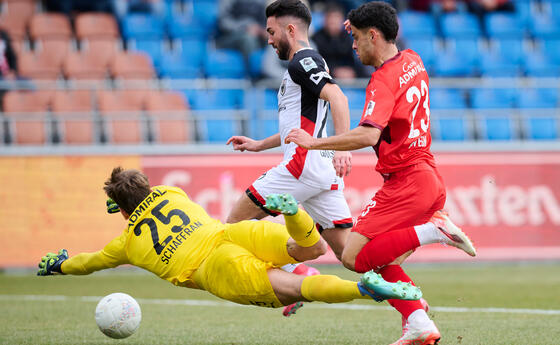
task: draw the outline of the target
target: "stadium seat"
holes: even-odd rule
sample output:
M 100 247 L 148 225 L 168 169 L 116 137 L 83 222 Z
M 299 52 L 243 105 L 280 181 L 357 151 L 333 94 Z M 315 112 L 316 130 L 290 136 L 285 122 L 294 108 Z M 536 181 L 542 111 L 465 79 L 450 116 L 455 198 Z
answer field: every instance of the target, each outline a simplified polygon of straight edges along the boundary
M 120 52 L 120 40 L 116 39 L 90 39 L 82 41 L 81 47 L 83 52 L 87 52 L 87 54 L 93 56 L 98 64 L 107 68 L 109 67 L 110 63 L 116 54 Z
M 365 90 L 360 88 L 343 88 L 343 92 L 346 96 L 348 100 L 349 107 L 352 111 L 352 109 L 357 110 L 363 110 L 365 105 L 366 95 Z
M 181 51 L 168 51 L 163 53 L 162 55 L 160 64 L 158 68 L 158 73 L 161 78 L 182 79 L 194 79 L 203 77 L 201 64 L 198 60 L 198 56 L 192 56 L 188 50 Z
M 452 49 L 447 49 L 437 54 L 438 55 L 433 67 L 434 75 L 442 77 L 467 77 L 474 76 L 477 72 L 477 67 L 474 62 L 472 63 L 464 63 L 464 59 L 459 53 Z
M 75 22 L 76 35 L 79 40 L 96 39 L 100 39 L 113 40 L 119 37 L 118 25 L 115 19 L 112 15 L 104 13 L 82 13 L 77 15 Z
M 20 41 L 24 39 L 26 35 L 26 31 L 27 21 L 24 21 L 23 19 L 16 16 L 12 16 L 8 14 L 2 14 L 0 17 L 0 27 L 7 32 L 13 40 Z
M 437 55 L 435 46 L 436 42 L 435 38 L 429 37 L 422 37 L 418 38 L 406 38 L 406 47 L 411 49 L 420 55 L 425 67 L 429 72 L 432 68 L 432 66 L 436 59 Z
M 560 37 L 556 37 L 555 39 L 550 39 L 542 40 L 540 41 L 540 45 L 544 48 L 544 52 L 551 60 L 554 64 L 559 65 L 560 65 Z
M 160 64 L 161 57 L 165 49 L 164 45 L 164 41 L 160 39 L 144 38 L 136 38 L 127 42 L 128 51 L 133 51 L 146 53 L 151 59 L 153 64 L 157 68 Z
M 535 15 L 537 16 L 532 16 L 529 24 L 529 28 L 533 36 L 538 39 L 558 39 L 560 36 L 560 22 L 558 22 L 550 15 Z
M 60 68 L 52 63 L 50 59 L 46 58 L 41 54 L 37 54 L 32 52 L 22 52 L 18 57 L 18 64 L 19 74 L 23 77 L 40 80 L 56 80 L 59 76 L 60 72 Z
M 211 31 L 215 28 L 217 24 L 218 12 L 218 1 L 212 0 L 197 0 L 193 2 L 193 17 L 197 19 L 206 29 Z
M 206 40 L 210 33 L 210 31 L 205 28 L 204 24 L 201 23 L 194 17 L 183 15 L 171 15 L 166 22 L 167 29 L 169 36 L 173 39 L 181 39 L 185 38 L 190 39 L 204 38 Z
M 153 135 L 156 142 L 161 143 L 182 143 L 189 142 L 192 137 L 191 130 L 192 127 L 187 104 L 185 98 L 181 93 L 175 92 L 152 92 L 147 99 L 146 109 L 152 125 Z
M 52 111 L 57 125 L 59 137 L 61 142 L 67 144 L 94 144 L 97 140 L 97 129 L 95 125 L 95 121 L 92 114 L 93 106 L 92 95 L 89 90 L 73 90 L 69 91 L 59 91 L 55 92 L 52 103 Z
M 101 91 L 97 93 L 98 106 L 102 119 L 103 127 L 106 141 L 110 143 L 119 144 L 137 144 L 142 142 L 145 137 L 145 124 L 142 115 L 142 107 L 137 104 L 132 98 L 124 97 L 122 92 L 105 91 Z
M 68 40 L 73 36 L 69 19 L 66 15 L 57 13 L 39 13 L 32 16 L 29 26 L 29 31 L 30 35 L 33 40 L 44 39 L 63 39 Z
M 122 35 L 124 40 L 137 39 L 163 39 L 165 34 L 164 26 L 164 22 L 159 18 L 153 15 L 140 13 L 133 13 L 127 15 L 123 18 L 121 23 L 122 27 Z
M 560 64 L 554 63 L 551 57 L 541 50 L 535 50 L 537 51 L 532 51 L 526 54 L 525 59 L 525 67 L 524 65 L 525 72 L 528 77 L 560 77 Z
M 554 88 L 529 88 L 521 90 L 518 104 L 519 108 L 531 108 L 535 109 L 540 108 L 548 108 L 552 109 L 557 107 L 558 103 L 558 90 Z
M 467 108 L 467 106 L 465 98 L 461 91 L 462 90 L 455 89 L 431 88 L 429 93 L 430 105 L 430 109 L 463 109 Z
M 265 53 L 265 49 L 261 49 L 251 53 L 249 57 L 249 73 L 252 78 L 258 78 L 262 75 L 262 71 L 263 59 Z
M 206 74 L 210 78 L 228 78 L 239 79 L 245 77 L 245 62 L 240 52 L 235 50 L 223 49 L 216 49 L 208 52 L 204 65 Z
M 196 122 L 197 126 L 197 130 L 200 140 L 204 142 L 215 143 L 220 143 L 224 144 L 231 136 L 242 134 L 240 120 L 231 117 L 231 113 L 227 116 L 224 115 L 220 118 L 212 118 L 206 117 L 201 114 L 207 114 L 207 110 L 202 112 L 193 113 L 197 118 Z M 214 114 L 211 116 L 215 116 L 215 112 Z
M 478 119 L 478 124 L 480 137 L 485 140 L 496 141 L 506 141 L 516 139 L 518 138 L 517 132 L 517 128 L 515 124 L 515 120 L 510 113 L 496 114 L 490 114 L 483 111 L 478 111 L 476 115 Z
M 527 32 L 525 24 L 521 18 L 516 13 L 496 12 L 488 13 L 484 18 L 487 33 L 490 39 L 517 39 L 524 38 Z
M 190 98 L 193 109 L 202 110 L 208 110 L 215 109 L 220 110 L 239 109 L 244 107 L 244 94 L 243 89 L 200 89 L 194 91 Z
M 432 124 L 432 132 L 435 139 L 446 141 L 463 141 L 472 139 L 471 131 L 467 117 L 463 114 L 458 116 L 451 116 L 445 115 L 445 116 L 433 114 L 431 118 Z
M 53 92 L 45 91 L 9 91 L 4 95 L 3 102 L 3 109 L 9 125 L 9 137 L 12 143 L 19 144 L 42 145 L 50 142 L 51 134 L 47 113 Z
M 25 29 L 34 13 L 36 8 L 36 4 L 34 0 L 10 0 L 8 1 L 4 0 L 2 3 L 2 12 L 0 18 L 0 25 L 9 32 L 11 38 L 20 40 L 24 38 L 25 34 Z
M 104 80 L 107 75 L 107 68 L 97 59 L 95 55 L 90 53 L 90 51 L 84 51 L 80 52 L 74 52 L 67 55 L 63 64 L 63 73 L 67 79 L 88 80 Z
M 115 77 L 115 78 L 143 80 L 151 79 L 155 75 L 154 68 L 150 59 L 145 53 L 118 52 L 112 59 L 110 63 L 110 67 L 111 75 Z
M 510 108 L 514 107 L 517 103 L 517 91 L 513 89 L 501 89 L 482 88 L 471 90 L 471 107 L 475 109 L 485 109 Z
M 523 120 L 524 126 L 526 133 L 527 138 L 533 140 L 555 140 L 559 139 L 559 135 L 558 116 L 554 115 L 547 116 L 539 115 L 532 114 L 524 116 Z
M 403 38 L 407 40 L 410 39 L 429 39 L 436 36 L 436 26 L 434 18 L 431 14 L 422 12 L 410 11 L 406 11 L 399 13 L 398 17 L 400 24 L 400 33 Z
M 441 15 L 441 27 L 442 33 L 445 38 L 466 38 L 475 39 L 481 37 L 481 31 L 478 20 L 475 15 L 468 13 L 456 12 L 454 13 L 446 13 Z
M 510 77 L 521 76 L 523 73 L 525 62 L 524 42 L 520 39 L 496 39 L 491 42 L 492 44 L 491 49 L 482 51 L 481 57 L 480 68 L 481 73 L 483 76 L 494 77 Z
M 35 41 L 35 52 L 40 54 L 42 58 L 49 60 L 50 64 L 59 68 L 61 67 L 64 60 L 66 56 L 70 51 L 70 40 L 64 38 L 56 39 L 52 39 L 42 38 Z

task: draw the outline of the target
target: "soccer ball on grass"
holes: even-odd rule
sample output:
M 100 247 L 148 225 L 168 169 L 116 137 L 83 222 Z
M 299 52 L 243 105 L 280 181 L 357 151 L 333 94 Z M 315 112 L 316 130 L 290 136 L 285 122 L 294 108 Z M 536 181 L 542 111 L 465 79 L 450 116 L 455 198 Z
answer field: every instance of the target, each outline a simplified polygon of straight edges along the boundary
M 124 293 L 113 293 L 102 298 L 96 307 L 95 316 L 96 323 L 101 331 L 106 335 L 112 338 L 118 339 L 125 338 L 133 334 L 139 327 L 141 320 L 141 310 L 139 305 L 136 300 L 129 295 Z

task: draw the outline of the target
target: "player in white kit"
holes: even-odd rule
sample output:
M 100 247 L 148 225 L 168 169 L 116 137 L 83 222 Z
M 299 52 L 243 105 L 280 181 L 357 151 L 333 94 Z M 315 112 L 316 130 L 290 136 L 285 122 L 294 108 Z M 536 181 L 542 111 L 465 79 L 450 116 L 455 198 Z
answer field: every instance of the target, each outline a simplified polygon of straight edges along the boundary
M 290 61 L 278 92 L 279 133 L 259 141 L 243 136 L 232 136 L 226 144 L 232 143 L 235 150 L 244 151 L 260 151 L 280 146 L 284 154 L 283 161 L 265 173 L 252 184 L 235 204 L 227 220 L 228 224 L 248 219 L 259 219 L 275 214 L 264 207 L 266 196 L 273 193 L 290 193 L 301 204 L 314 220 L 321 234 L 333 250 L 339 260 L 348 234 L 352 226 L 352 217 L 343 193 L 344 184 L 343 177 L 349 173 L 351 168 L 351 156 L 349 152 L 319 151 L 302 149 L 296 145 L 283 143 L 285 136 L 294 128 L 300 128 L 317 138 L 327 136 L 326 124 L 329 102 L 336 134 L 340 134 L 349 130 L 349 112 L 347 99 L 338 86 L 334 82 L 329 74 L 325 60 L 314 50 L 310 48 L 308 41 L 308 30 L 311 19 L 309 9 L 298 0 L 278 0 L 268 6 L 266 11 L 267 21 L 268 43 L 274 47 L 280 59 Z M 300 264 L 293 272 L 303 274 L 312 274 L 318 271 Z M 283 315 L 288 316 L 298 309 L 287 307 Z

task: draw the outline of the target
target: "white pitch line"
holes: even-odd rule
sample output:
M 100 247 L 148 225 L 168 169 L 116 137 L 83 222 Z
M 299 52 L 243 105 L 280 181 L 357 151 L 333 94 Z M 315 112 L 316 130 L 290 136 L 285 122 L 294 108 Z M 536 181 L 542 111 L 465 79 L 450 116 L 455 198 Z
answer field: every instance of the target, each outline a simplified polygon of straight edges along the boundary
M 516 314 L 541 315 L 560 315 L 560 310 L 554 309 L 549 309 L 503 308 L 487 308 L 465 307 L 452 307 L 434 306 L 429 309 L 437 312 L 460 313 L 493 313 Z M 39 301 L 43 302 L 60 301 L 98 302 L 103 296 L 76 296 L 54 295 L 14 295 L 0 294 L 0 300 L 11 301 Z M 223 307 L 248 307 L 244 305 L 241 305 L 226 301 L 175 299 L 156 299 L 136 298 L 140 304 L 167 305 L 200 306 Z M 392 307 L 358 304 L 327 304 L 315 303 L 313 304 L 307 304 L 307 308 L 320 309 L 359 310 L 392 310 Z

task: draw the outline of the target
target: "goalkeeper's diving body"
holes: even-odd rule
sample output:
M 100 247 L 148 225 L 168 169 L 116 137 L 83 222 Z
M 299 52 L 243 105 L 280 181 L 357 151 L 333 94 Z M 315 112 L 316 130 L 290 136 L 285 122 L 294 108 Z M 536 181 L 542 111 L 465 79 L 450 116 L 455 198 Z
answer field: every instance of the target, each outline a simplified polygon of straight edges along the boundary
M 311 218 L 304 210 L 298 208 L 297 203 L 289 194 L 268 196 L 266 207 L 284 214 L 286 226 L 266 221 L 244 221 L 232 224 L 224 224 L 210 217 L 202 207 L 190 200 L 182 189 L 166 186 L 150 187 L 147 177 L 137 170 L 124 170 L 119 167 L 114 169 L 105 184 L 104 190 L 109 197 L 108 211 L 121 213 L 128 222 L 124 231 L 101 250 L 93 253 L 81 253 L 72 257 L 63 249 L 57 254 L 48 253 L 39 264 L 38 275 L 66 274 L 83 275 L 124 264 L 131 264 L 145 269 L 178 286 L 205 290 L 219 297 L 236 303 L 275 308 L 301 301 L 320 301 L 330 303 L 347 302 L 356 299 L 373 299 L 377 301 L 388 299 L 418 300 L 422 295 L 419 289 L 406 283 L 389 283 L 372 271 L 364 274 L 359 282 L 348 281 L 333 275 L 302 276 L 280 270 L 280 266 L 316 258 L 325 252 L 326 244 L 317 231 Z

